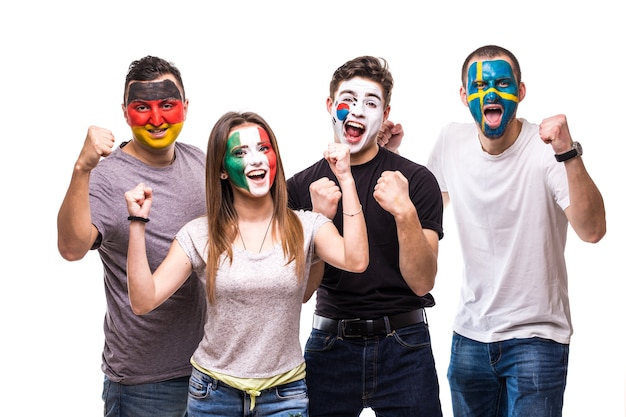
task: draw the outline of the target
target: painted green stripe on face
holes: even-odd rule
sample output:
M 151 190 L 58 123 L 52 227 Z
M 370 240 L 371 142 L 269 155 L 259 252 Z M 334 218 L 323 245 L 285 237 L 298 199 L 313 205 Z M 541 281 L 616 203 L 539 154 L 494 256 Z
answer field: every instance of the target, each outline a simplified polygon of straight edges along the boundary
M 250 191 L 245 173 L 245 168 L 246 164 L 244 159 L 239 156 L 241 141 L 240 132 L 236 131 L 228 138 L 226 154 L 224 158 L 224 167 L 232 182 L 238 187 Z

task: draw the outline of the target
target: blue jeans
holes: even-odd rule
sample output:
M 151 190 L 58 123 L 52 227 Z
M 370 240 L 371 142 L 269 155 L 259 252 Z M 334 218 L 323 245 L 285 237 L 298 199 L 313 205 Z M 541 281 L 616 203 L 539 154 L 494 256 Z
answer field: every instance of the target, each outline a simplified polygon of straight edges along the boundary
M 260 417 L 308 417 L 308 402 L 307 389 L 304 379 L 261 391 L 261 395 L 256 397 L 254 410 L 250 410 L 250 396 L 246 392 L 232 387 L 201 372 L 194 368 L 189 382 L 188 411 L 189 417 L 198 417 L 202 416 L 223 417 L 249 416 Z
M 387 417 L 442 417 L 439 395 L 439 385 L 430 340 L 430 335 L 426 322 L 397 329 L 387 336 L 341 338 L 336 335 L 313 328 L 305 347 L 305 356 L 307 368 L 307 385 L 309 389 L 310 413 L 312 417 L 324 416 L 351 417 L 358 417 L 362 410 L 369 407 L 379 415 Z
M 447 377 L 450 385 L 454 417 L 504 417 L 558 417 L 562 416 L 563 399 L 566 384 L 569 350 L 568 345 L 541 338 L 513 339 L 492 343 L 481 343 L 453 333 L 451 356 Z
M 105 376 L 102 397 L 104 404 L 104 417 L 181 417 L 186 416 L 187 396 L 189 377 L 183 377 L 157 383 L 153 383 L 133 385 L 125 385 L 114 382 Z

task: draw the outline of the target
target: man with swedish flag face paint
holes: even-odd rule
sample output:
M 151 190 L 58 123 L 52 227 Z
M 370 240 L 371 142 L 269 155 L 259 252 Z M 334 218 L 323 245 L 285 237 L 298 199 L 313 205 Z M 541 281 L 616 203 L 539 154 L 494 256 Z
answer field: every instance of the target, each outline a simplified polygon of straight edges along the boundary
M 191 372 L 190 358 L 202 337 L 206 305 L 204 290 L 198 280 L 190 279 L 165 303 L 149 316 L 138 316 L 133 313 L 129 301 L 126 275 L 129 220 L 123 193 L 141 182 L 158 189 L 158 205 L 150 212 L 150 226 L 146 234 L 149 263 L 153 269 L 165 258 L 172 240 L 179 229 L 190 220 L 205 214 L 205 153 L 197 147 L 177 141 L 186 117 L 188 104 L 180 72 L 174 65 L 158 57 L 147 56 L 131 63 L 126 78 L 122 108 L 124 116 L 132 132 L 132 138 L 114 149 L 115 136 L 107 129 L 91 125 L 75 165 L 69 187 L 58 214 L 58 249 L 63 258 L 70 261 L 82 259 L 90 250 L 98 250 L 104 269 L 104 286 L 107 304 L 104 326 L 105 343 L 102 356 L 104 416 L 111 417 L 185 416 L 188 382 Z
M 475 123 L 451 123 L 443 128 L 429 158 L 428 166 L 438 179 L 445 205 L 453 203 L 464 263 L 459 309 L 453 324 L 453 337 L 448 374 L 454 415 L 458 417 L 495 416 L 561 416 L 566 382 L 569 347 L 572 330 L 564 249 L 569 224 L 583 241 L 596 243 L 605 235 L 606 227 L 603 198 L 584 167 L 581 146 L 571 138 L 565 115 L 549 117 L 537 125 L 516 116 L 518 104 L 524 99 L 526 91 L 518 61 L 510 51 L 496 45 L 487 45 L 477 49 L 468 56 L 462 67 L 461 100 L 469 109 Z

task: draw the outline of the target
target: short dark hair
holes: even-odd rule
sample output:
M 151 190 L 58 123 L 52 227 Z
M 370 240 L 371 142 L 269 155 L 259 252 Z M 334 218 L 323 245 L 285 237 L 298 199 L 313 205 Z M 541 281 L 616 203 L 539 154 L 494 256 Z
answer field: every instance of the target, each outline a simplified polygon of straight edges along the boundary
M 186 96 L 180 71 L 173 63 L 158 57 L 148 55 L 138 60 L 133 61 L 129 66 L 126 78 L 124 92 L 124 103 L 126 103 L 126 98 L 128 91 L 129 84 L 133 81 L 152 81 L 164 75 L 170 74 L 173 75 L 179 85 L 182 93 L 182 100 L 184 101 Z
M 474 58 L 495 58 L 501 56 L 506 56 L 512 61 L 513 71 L 518 83 L 521 82 L 521 70 L 519 62 L 513 53 L 506 49 L 496 45 L 486 45 L 478 48 L 468 55 L 463 64 L 462 69 L 462 85 L 465 86 L 467 81 L 467 75 L 469 64 Z
M 378 58 L 371 56 L 360 56 L 345 63 L 337 69 L 334 73 L 330 83 L 330 97 L 333 98 L 338 89 L 341 82 L 357 77 L 361 77 L 380 84 L 383 90 L 383 99 L 385 107 L 389 107 L 394 82 L 387 61 L 383 58 Z

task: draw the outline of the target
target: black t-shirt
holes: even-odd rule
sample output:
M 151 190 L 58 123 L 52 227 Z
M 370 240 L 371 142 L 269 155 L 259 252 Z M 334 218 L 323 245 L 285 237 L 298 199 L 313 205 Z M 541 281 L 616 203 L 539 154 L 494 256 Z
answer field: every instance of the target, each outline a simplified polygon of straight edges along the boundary
M 425 167 L 380 147 L 378 154 L 369 162 L 351 167 L 367 226 L 369 246 L 369 266 L 364 273 L 352 273 L 337 269 L 327 264 L 322 283 L 317 291 L 316 300 L 316 314 L 335 319 L 348 318 L 374 319 L 387 315 L 392 315 L 424 307 L 432 307 L 435 303 L 431 293 L 419 298 L 408 286 L 399 272 L 399 246 L 395 218 L 380 206 L 373 197 L 374 188 L 379 177 L 385 171 L 399 171 L 409 180 L 409 195 L 416 208 L 423 229 L 435 230 L 441 239 L 443 235 L 443 205 L 440 188 L 433 174 Z M 338 183 L 326 160 L 322 159 L 310 167 L 296 174 L 288 180 L 289 204 L 292 209 L 313 209 L 308 185 L 324 176 Z M 343 234 L 342 204 L 340 200 L 336 216 L 333 221 L 339 231 Z

